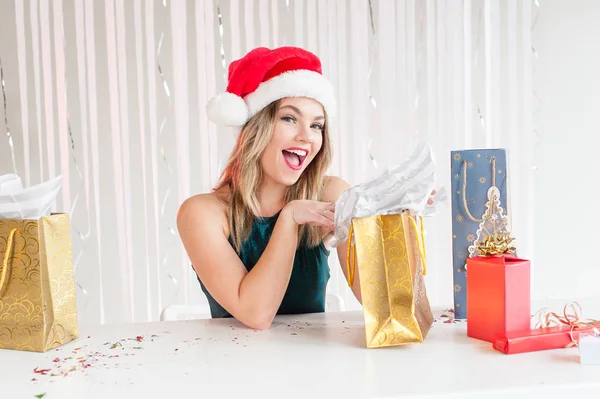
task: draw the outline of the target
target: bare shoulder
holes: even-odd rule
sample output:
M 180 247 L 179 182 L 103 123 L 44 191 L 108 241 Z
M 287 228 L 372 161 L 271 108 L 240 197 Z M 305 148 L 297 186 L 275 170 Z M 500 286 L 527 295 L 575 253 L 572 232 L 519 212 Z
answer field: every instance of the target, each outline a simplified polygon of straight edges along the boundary
M 323 201 L 328 202 L 335 202 L 340 196 L 343 192 L 351 187 L 349 183 L 343 179 L 339 177 L 333 176 L 326 176 L 324 180 L 324 186 Z
M 217 193 L 212 193 L 195 195 L 185 200 L 180 207 L 177 216 L 177 224 L 180 231 L 186 229 L 199 223 L 206 226 L 212 226 L 212 228 L 222 228 L 225 234 L 228 229 L 228 212 L 227 205 Z

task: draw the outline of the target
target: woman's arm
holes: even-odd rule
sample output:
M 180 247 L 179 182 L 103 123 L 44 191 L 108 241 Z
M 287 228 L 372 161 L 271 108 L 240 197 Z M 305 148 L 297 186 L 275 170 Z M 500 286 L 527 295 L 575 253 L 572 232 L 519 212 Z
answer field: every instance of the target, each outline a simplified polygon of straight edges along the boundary
M 326 210 L 332 208 L 331 204 L 320 203 L 313 201 L 292 201 L 281 212 L 275 225 L 270 241 L 256 264 L 249 273 L 229 243 L 225 231 L 227 219 L 220 203 L 213 197 L 206 195 L 187 199 L 180 208 L 177 219 L 178 229 L 184 246 L 197 274 L 214 299 L 238 320 L 251 328 L 262 329 L 269 328 L 285 294 L 289 281 L 298 240 L 298 224 L 309 223 L 324 226 L 330 226 L 332 221 L 323 216 Z
M 338 177 L 328 177 L 325 183 L 324 201 L 329 202 L 335 202 L 343 192 L 351 187 L 346 181 Z M 347 281 L 348 281 L 347 259 L 348 243 L 347 241 L 337 247 L 337 253 L 342 271 Z M 358 302 L 362 304 L 358 268 L 355 271 L 353 286 L 352 284 L 351 289 Z

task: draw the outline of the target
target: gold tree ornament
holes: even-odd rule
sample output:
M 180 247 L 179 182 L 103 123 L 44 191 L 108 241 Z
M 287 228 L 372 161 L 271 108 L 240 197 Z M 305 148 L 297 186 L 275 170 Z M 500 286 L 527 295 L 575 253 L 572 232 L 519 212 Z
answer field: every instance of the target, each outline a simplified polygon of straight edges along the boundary
M 516 253 L 516 249 L 512 244 L 515 239 L 510 234 L 508 227 L 508 218 L 505 214 L 500 202 L 500 192 L 496 186 L 492 186 L 488 191 L 488 201 L 486 204 L 486 210 L 483 216 L 476 235 L 477 237 L 471 246 L 469 246 L 469 253 L 470 257 L 479 256 L 499 256 Z

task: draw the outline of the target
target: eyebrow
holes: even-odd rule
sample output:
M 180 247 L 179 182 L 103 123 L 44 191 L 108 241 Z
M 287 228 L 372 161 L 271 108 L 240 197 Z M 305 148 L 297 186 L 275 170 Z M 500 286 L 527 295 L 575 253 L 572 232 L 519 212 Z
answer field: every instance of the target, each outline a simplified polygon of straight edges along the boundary
M 284 105 L 279 108 L 280 110 L 284 108 L 289 108 L 296 112 L 300 117 L 303 117 L 303 115 L 301 111 L 296 107 L 292 105 Z M 322 116 L 315 117 L 314 120 L 323 120 L 325 119 L 324 116 L 320 115 Z

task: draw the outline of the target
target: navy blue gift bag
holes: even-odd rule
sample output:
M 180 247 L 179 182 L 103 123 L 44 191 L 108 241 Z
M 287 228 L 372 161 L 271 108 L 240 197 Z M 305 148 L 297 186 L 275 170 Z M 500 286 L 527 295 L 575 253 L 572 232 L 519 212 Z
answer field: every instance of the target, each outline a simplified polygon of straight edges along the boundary
M 466 292 L 466 260 L 469 256 L 468 247 L 473 244 L 482 217 L 485 211 L 485 205 L 488 199 L 487 194 L 490 187 L 494 185 L 500 190 L 500 201 L 510 221 L 510 217 L 507 199 L 508 190 L 507 171 L 507 155 L 505 149 L 477 149 L 473 150 L 451 151 L 452 199 L 453 269 L 454 310 L 456 319 L 467 319 Z

